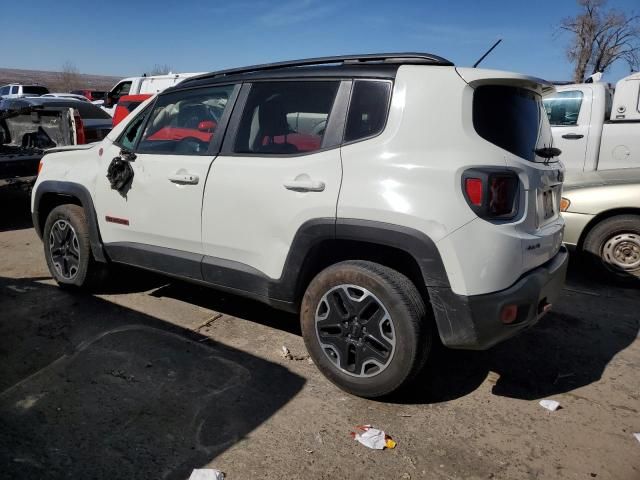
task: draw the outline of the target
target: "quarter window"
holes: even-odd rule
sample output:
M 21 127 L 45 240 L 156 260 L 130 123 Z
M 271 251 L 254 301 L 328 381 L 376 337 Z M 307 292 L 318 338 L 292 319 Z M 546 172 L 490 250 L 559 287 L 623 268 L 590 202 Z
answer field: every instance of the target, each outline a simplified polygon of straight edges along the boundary
M 182 154 L 191 155 L 206 155 L 209 145 L 215 134 L 234 87 L 233 85 L 212 88 L 181 91 L 160 96 L 154 107 L 137 150 L 141 153 Z
M 554 126 L 570 126 L 577 125 L 580 109 L 584 94 L 580 91 L 564 91 L 556 94 L 543 100 L 545 110 L 549 119 L 550 124 Z
M 252 87 L 241 120 L 235 144 L 234 152 L 267 155 L 281 155 L 302 153 L 315 151 L 321 148 L 329 117 L 339 85 L 339 81 L 306 81 L 290 82 L 275 82 L 255 83 Z
M 347 121 L 344 140 L 348 142 L 376 135 L 381 132 L 384 128 L 386 121 L 391 91 L 391 83 L 387 81 L 356 81 L 354 85 Z

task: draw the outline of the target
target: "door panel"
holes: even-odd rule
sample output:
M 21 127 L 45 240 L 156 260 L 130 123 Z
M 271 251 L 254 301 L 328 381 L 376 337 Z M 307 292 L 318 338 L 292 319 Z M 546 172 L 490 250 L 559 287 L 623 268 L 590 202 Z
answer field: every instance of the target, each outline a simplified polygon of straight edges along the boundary
M 319 218 L 335 218 L 342 171 L 339 146 L 351 82 L 323 81 L 297 81 L 267 82 L 244 86 L 239 103 L 229 127 L 232 134 L 226 139 L 222 152 L 212 164 L 204 193 L 202 233 L 204 253 L 208 264 L 238 262 L 273 279 L 279 279 L 296 232 L 306 221 Z M 239 269 L 247 269 L 236 264 Z
M 112 190 L 106 177 L 99 178 L 96 188 L 98 217 L 102 238 L 105 244 L 126 242 L 139 244 L 137 247 L 150 246 L 179 251 L 174 255 L 184 257 L 183 253 L 202 255 L 201 218 L 204 186 L 212 162 L 218 149 L 238 88 L 233 85 L 178 91 L 160 95 L 154 105 L 131 120 L 117 143 L 103 142 L 105 173 L 112 158 L 119 156 L 122 147 L 135 151 L 135 159 L 129 163 L 134 174 L 130 189 L 122 192 Z
M 305 156 L 286 158 L 279 157 L 267 158 L 262 157 L 218 156 L 213 164 L 207 180 L 203 205 L 203 242 L 205 255 L 246 264 L 275 279 L 279 278 L 293 239 L 299 227 L 308 220 L 319 218 L 335 218 L 341 176 L 340 149 L 336 148 Z M 324 189 L 316 191 L 303 191 L 287 188 L 286 184 L 296 181 L 300 183 L 324 183 Z
M 592 89 L 586 87 L 579 89 L 559 92 L 544 101 L 552 128 L 554 146 L 562 150 L 561 159 L 567 170 L 573 170 L 584 171 L 590 130 L 593 94 Z

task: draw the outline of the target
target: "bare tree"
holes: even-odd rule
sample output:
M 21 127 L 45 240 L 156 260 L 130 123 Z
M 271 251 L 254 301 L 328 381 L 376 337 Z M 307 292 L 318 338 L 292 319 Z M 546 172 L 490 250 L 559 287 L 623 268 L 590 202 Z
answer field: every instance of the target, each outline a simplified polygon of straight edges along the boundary
M 581 8 L 581 13 L 573 17 L 568 17 L 562 20 L 560 28 L 572 34 L 572 39 L 567 51 L 568 59 L 575 64 L 574 71 L 574 82 L 583 82 L 587 73 L 605 72 L 612 64 L 619 60 L 624 60 L 632 71 L 640 68 L 640 16 L 633 14 L 628 15 L 614 9 L 606 9 L 607 0 L 577 0 L 578 4 Z
M 171 66 L 167 64 L 155 64 L 153 68 L 150 71 L 149 75 L 162 75 L 170 73 L 172 70 Z
M 60 86 L 63 91 L 68 92 L 77 89 L 81 87 L 81 77 L 79 71 L 75 65 L 75 64 L 70 61 L 66 61 L 63 65 L 61 71 L 59 75 L 59 80 Z

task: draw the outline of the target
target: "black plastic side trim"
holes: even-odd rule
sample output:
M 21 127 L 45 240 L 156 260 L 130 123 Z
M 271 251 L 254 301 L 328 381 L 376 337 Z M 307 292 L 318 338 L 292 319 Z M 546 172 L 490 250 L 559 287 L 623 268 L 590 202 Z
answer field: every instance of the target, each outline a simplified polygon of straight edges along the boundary
M 127 242 L 116 242 L 105 244 L 104 248 L 112 261 L 140 267 L 146 269 L 165 273 L 183 278 L 201 280 L 202 278 L 200 267 L 203 258 L 203 254 L 196 254 L 184 251 L 149 245 Z
M 420 268 L 426 286 L 432 286 L 449 287 L 449 281 L 440 254 L 433 240 L 420 231 L 407 227 L 382 222 L 352 219 L 344 219 L 338 218 L 336 225 L 336 238 L 349 240 L 360 241 L 393 247 L 407 252 L 416 260 Z
M 249 297 L 286 310 L 295 311 L 303 288 L 300 280 L 314 269 L 313 263 L 316 256 L 331 255 L 331 251 L 321 251 L 336 247 L 334 240 L 358 241 L 398 248 L 413 256 L 422 270 L 425 285 L 445 287 L 449 285 L 440 256 L 433 241 L 421 232 L 408 228 L 380 222 L 346 219 L 339 219 L 337 224 L 334 218 L 320 218 L 305 222 L 295 235 L 280 278 L 275 279 L 248 265 L 235 261 L 155 246 L 127 242 L 106 244 L 105 249 L 112 260 L 204 284 Z
M 86 213 L 89 229 L 91 247 L 94 258 L 98 261 L 102 262 L 106 262 L 106 257 L 104 253 L 95 210 L 90 193 L 83 185 L 71 182 L 57 181 L 52 181 L 48 180 L 40 183 L 34 193 L 34 209 L 32 213 L 32 218 L 35 230 L 40 238 L 42 238 L 42 233 L 40 229 L 39 207 L 44 194 L 51 193 L 75 197 L 79 200 Z

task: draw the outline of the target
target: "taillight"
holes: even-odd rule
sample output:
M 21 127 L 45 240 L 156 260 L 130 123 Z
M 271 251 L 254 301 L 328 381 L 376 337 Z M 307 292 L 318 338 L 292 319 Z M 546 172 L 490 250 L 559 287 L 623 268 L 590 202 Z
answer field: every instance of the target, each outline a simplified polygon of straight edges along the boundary
M 41 159 L 38 165 L 38 167 L 37 171 L 38 175 L 39 175 L 43 167 L 43 159 Z
M 517 214 L 518 206 L 519 179 L 514 172 L 504 171 L 496 171 L 477 169 L 469 169 L 463 173 L 463 192 L 468 204 L 475 213 L 482 218 L 501 219 L 513 218 Z
M 86 144 L 86 136 L 83 122 L 79 113 L 78 110 L 74 110 L 74 118 L 76 126 L 76 144 Z

